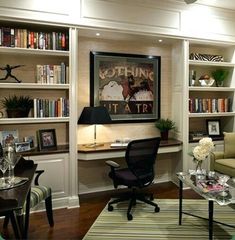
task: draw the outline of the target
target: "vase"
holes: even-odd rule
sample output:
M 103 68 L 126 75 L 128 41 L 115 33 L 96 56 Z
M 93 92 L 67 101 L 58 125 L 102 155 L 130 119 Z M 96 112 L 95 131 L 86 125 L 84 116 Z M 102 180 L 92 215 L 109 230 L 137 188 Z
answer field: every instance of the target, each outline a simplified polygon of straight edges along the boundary
M 169 131 L 163 131 L 159 134 L 161 134 L 161 140 L 165 140 L 164 141 L 168 140 L 168 135 Z
M 196 160 L 195 159 L 196 163 L 196 166 L 195 173 L 198 178 L 203 178 L 204 174 L 205 175 L 203 170 L 202 167 L 202 161 Z

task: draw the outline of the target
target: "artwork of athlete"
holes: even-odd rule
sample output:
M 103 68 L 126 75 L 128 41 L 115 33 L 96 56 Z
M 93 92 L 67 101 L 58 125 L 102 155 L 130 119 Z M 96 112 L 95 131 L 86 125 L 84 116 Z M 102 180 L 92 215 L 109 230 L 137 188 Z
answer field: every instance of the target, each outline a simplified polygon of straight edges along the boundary
M 13 76 L 11 72 L 13 68 L 14 69 L 25 65 L 19 65 L 11 66 L 8 64 L 7 63 L 6 67 L 0 67 L 0 70 L 6 71 L 6 76 L 4 78 L 0 78 L 0 80 L 5 80 L 9 78 L 10 77 L 14 79 L 19 83 L 22 81 L 20 80 L 18 80 L 14 75 Z

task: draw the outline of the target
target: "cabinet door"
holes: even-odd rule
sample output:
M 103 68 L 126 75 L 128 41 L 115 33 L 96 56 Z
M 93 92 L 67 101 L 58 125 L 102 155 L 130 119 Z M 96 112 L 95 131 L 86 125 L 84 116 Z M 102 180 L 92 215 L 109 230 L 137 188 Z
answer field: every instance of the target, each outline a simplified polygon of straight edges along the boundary
M 50 186 L 52 189 L 53 199 L 65 197 L 69 196 L 68 195 L 68 164 L 69 154 L 54 154 L 50 155 L 45 155 L 31 156 L 28 158 L 34 160 L 36 164 L 38 164 L 37 170 L 44 170 L 44 173 L 40 176 L 39 181 L 40 184 Z

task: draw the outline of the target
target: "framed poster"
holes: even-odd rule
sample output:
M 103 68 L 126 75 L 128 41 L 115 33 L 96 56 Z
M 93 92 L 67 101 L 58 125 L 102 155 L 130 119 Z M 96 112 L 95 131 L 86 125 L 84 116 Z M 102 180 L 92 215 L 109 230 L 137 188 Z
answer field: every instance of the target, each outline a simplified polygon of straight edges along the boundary
M 159 56 L 136 55 L 132 54 L 106 53 L 104 52 L 90 52 L 90 106 L 105 106 L 108 110 L 113 122 L 128 122 L 151 121 L 156 121 L 160 116 L 160 77 L 161 57 Z
M 207 120 L 207 129 L 208 135 L 212 137 L 215 136 L 221 136 L 220 124 L 220 120 Z

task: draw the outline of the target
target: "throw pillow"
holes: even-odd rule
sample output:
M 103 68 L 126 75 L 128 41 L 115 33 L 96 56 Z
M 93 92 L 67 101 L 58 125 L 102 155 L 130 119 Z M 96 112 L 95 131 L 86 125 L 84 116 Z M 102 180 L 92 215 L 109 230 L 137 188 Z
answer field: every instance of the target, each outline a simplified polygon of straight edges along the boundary
M 235 158 L 235 132 L 229 132 L 231 133 L 225 132 L 224 133 L 224 158 Z

